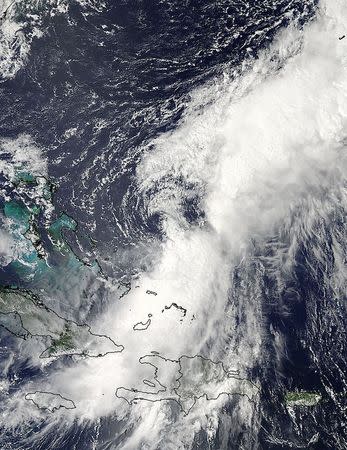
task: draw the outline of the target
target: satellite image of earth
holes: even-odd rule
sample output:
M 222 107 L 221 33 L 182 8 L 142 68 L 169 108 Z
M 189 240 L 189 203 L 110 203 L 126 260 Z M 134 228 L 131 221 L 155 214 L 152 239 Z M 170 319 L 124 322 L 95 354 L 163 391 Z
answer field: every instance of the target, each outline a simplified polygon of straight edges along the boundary
M 347 2 L 342 0 L 0 0 L 0 450 L 347 450 L 347 440 Z

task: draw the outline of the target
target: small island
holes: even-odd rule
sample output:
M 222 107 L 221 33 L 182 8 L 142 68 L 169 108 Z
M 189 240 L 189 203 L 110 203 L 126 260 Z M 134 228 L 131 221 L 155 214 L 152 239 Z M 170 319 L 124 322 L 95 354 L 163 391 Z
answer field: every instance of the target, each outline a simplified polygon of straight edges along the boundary
M 37 408 L 50 411 L 52 413 L 61 408 L 70 409 L 75 409 L 76 407 L 73 401 L 69 399 L 63 397 L 59 394 L 48 392 L 41 391 L 37 391 L 32 393 L 28 393 L 25 395 L 25 399 L 32 402 Z
M 285 402 L 287 406 L 304 406 L 308 407 L 317 405 L 320 401 L 321 399 L 322 398 L 320 394 L 313 392 L 301 391 L 299 392 L 287 392 L 285 396 Z

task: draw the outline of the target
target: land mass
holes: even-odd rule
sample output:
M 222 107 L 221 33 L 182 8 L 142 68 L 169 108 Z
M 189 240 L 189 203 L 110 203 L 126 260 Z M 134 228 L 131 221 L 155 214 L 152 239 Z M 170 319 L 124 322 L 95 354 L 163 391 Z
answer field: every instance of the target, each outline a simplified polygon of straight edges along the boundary
M 63 397 L 59 394 L 48 392 L 41 391 L 37 391 L 33 393 L 28 393 L 25 395 L 25 399 L 34 403 L 37 408 L 50 411 L 52 413 L 61 408 L 70 409 L 75 409 L 76 407 L 75 403 L 71 400 Z
M 177 402 L 183 412 L 187 415 L 199 399 L 203 397 L 208 400 L 215 400 L 224 395 L 238 395 L 248 397 L 251 401 L 257 394 L 259 390 L 257 386 L 248 380 L 241 378 L 226 370 L 221 362 L 215 362 L 200 355 L 192 356 L 183 355 L 177 360 L 173 360 L 160 356 L 156 352 L 152 352 L 152 354 L 143 356 L 139 360 L 140 364 L 147 365 L 151 367 L 154 371 L 152 380 L 145 379 L 141 382 L 146 386 L 139 388 L 134 388 L 119 387 L 116 391 L 116 397 L 125 399 L 130 404 L 140 400 L 155 402 L 171 400 Z
M 91 331 L 90 326 L 86 324 L 79 324 L 71 320 L 65 319 L 49 308 L 35 295 L 31 292 L 26 290 L 21 290 L 16 288 L 2 287 L 0 290 L 0 325 L 7 329 L 12 334 L 22 339 L 27 339 L 31 337 L 41 337 L 45 342 L 48 340 L 48 346 L 40 355 L 41 358 L 59 357 L 65 355 L 77 355 L 91 357 L 100 357 L 110 353 L 114 353 L 123 351 L 124 347 L 115 343 L 109 336 L 95 334 Z

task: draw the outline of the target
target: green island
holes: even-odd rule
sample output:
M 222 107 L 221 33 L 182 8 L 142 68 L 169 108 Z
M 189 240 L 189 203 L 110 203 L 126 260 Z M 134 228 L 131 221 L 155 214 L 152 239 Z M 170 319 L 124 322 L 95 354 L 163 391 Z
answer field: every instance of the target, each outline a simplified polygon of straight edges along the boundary
M 294 392 L 287 392 L 285 395 L 285 402 L 287 406 L 314 406 L 318 404 L 322 398 L 320 394 L 315 392 L 310 392 L 304 391 L 296 392 L 292 391 Z

